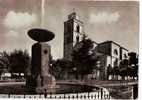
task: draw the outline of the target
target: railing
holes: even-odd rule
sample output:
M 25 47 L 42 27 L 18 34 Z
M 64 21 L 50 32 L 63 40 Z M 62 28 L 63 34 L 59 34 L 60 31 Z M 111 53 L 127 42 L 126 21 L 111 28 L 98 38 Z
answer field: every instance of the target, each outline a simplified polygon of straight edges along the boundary
M 49 94 L 43 93 L 45 94 L 30 95 L 25 94 L 21 95 L 16 95 L 10 94 L 4 95 L 0 95 L 0 98 L 40 98 L 55 99 L 76 99 L 74 100 L 79 99 L 87 99 L 100 100 L 98 99 L 102 100 L 100 99 L 107 100 L 111 99 L 111 96 L 107 93 L 105 92 L 107 91 L 100 91 L 98 92 L 93 92 L 79 93 L 65 94 Z
M 71 84 L 79 84 L 93 86 L 125 86 L 138 84 L 138 83 L 137 79 L 136 81 L 131 81 L 133 80 L 129 81 L 117 80 L 118 81 L 110 80 L 89 80 L 85 81 L 75 80 L 67 80 L 69 81 L 65 80 L 67 81 L 63 80 L 59 80 L 61 81 L 57 81 L 57 83 Z

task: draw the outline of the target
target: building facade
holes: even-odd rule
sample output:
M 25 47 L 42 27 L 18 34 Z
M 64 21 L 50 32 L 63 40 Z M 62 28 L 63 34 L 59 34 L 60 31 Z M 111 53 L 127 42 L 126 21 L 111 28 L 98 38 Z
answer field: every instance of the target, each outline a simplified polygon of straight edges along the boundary
M 68 20 L 64 22 L 64 50 L 63 54 L 65 59 L 70 60 L 72 60 L 72 56 L 71 56 L 73 49 L 73 48 L 77 42 L 80 42 L 82 37 L 83 32 L 83 28 L 84 26 L 82 20 L 81 22 L 75 12 L 74 12 L 69 15 L 68 16 Z
M 96 48 L 95 52 L 96 51 L 95 53 L 99 53 L 98 59 L 99 57 L 101 62 L 102 62 L 101 65 L 103 66 L 107 66 L 109 65 L 113 67 L 118 66 L 120 61 L 123 59 L 127 59 L 128 57 L 128 50 L 116 43 L 112 41 L 107 41 L 100 43 L 96 46 L 95 50 Z
M 124 59 L 128 59 L 128 50 L 116 43 L 112 41 L 107 41 L 100 43 L 95 47 L 94 52 L 96 54 L 97 58 L 100 63 L 100 67 L 98 71 L 100 71 L 99 79 L 107 79 L 107 67 L 110 66 L 113 68 L 119 66 L 120 61 Z

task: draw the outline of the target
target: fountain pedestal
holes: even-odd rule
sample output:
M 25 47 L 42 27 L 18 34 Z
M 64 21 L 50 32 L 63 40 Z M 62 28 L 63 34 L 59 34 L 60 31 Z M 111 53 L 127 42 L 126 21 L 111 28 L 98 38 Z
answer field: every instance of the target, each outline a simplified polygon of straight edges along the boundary
M 52 33 L 48 31 L 39 29 L 33 29 L 31 30 L 30 30 L 28 34 L 31 38 L 35 40 L 39 40 L 37 44 L 36 42 L 32 47 L 32 61 L 31 66 L 32 64 L 31 71 L 31 86 L 36 93 L 43 93 L 54 92 L 55 84 L 56 86 L 55 79 L 49 72 L 50 65 L 50 61 L 49 57 L 50 55 L 50 51 L 51 47 L 46 43 L 44 42 L 47 41 L 51 40 L 54 36 L 52 36 Z

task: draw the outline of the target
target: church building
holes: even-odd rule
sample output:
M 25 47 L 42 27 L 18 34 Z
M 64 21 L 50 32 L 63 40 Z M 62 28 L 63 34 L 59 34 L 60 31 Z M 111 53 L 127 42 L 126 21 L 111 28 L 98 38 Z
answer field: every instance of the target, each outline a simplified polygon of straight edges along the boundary
M 94 48 L 93 53 L 94 51 L 95 55 L 100 63 L 97 65 L 101 67 L 101 71 L 98 73 L 97 71 L 97 77 L 99 77 L 99 79 L 105 79 L 107 72 L 107 67 L 110 66 L 113 68 L 113 67 L 118 66 L 120 61 L 128 58 L 128 50 L 123 47 L 117 43 L 116 43 L 112 41 L 105 41 L 105 42 L 94 44 Z M 84 31 L 84 26 L 83 22 L 79 20 L 78 15 L 77 17 L 76 12 L 74 12 L 68 15 L 68 20 L 64 22 L 64 50 L 63 55 L 64 53 L 64 58 L 68 60 L 72 60 L 72 55 L 71 57 L 72 52 L 78 42 L 79 43 L 81 41 Z

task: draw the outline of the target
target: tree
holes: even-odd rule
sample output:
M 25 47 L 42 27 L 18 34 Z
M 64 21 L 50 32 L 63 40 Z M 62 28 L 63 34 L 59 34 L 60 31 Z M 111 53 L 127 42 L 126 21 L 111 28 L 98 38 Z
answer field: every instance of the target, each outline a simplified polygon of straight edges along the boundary
M 19 73 L 20 76 L 20 73 L 25 73 L 27 68 L 30 66 L 30 57 L 26 50 L 25 51 L 19 50 L 15 50 L 15 51 L 10 53 L 9 58 L 9 71 L 12 73 Z
M 130 52 L 129 54 L 128 52 L 129 59 L 125 59 L 121 61 L 119 67 L 120 65 L 120 74 L 122 77 L 123 79 L 126 75 L 128 77 L 129 76 L 133 77 L 134 80 L 134 77 L 138 77 L 138 58 L 136 53 L 134 52 Z
M 118 66 L 114 66 L 112 70 L 112 74 L 114 78 L 115 75 L 115 79 L 118 80 L 118 75 L 120 75 L 119 67 Z
M 94 42 L 90 39 L 86 37 L 88 36 L 84 35 L 83 34 L 82 42 L 81 40 L 82 45 L 77 47 L 80 47 L 76 50 L 73 50 L 72 56 L 72 60 L 77 70 L 77 74 L 81 76 L 81 79 L 85 78 L 84 77 L 84 75 L 91 73 L 92 73 L 94 67 L 96 62 L 96 59 L 94 57 L 94 53 L 92 51 L 94 45 L 93 44 Z
M 128 67 L 129 61 L 126 59 L 122 59 L 124 60 L 120 61 L 119 67 L 120 75 L 124 81 L 126 75 L 127 77 L 128 75 Z
M 129 54 L 128 52 L 129 60 L 129 65 L 137 65 L 138 63 L 138 58 L 136 53 L 134 52 L 130 52 Z
M 58 59 L 52 63 L 52 73 L 55 77 L 57 79 L 63 79 L 68 78 L 68 73 L 72 70 L 73 66 L 73 63 L 71 61 L 64 59 Z
M 134 77 L 138 77 L 138 58 L 136 53 L 135 52 L 131 52 L 127 55 L 129 55 L 129 67 L 130 65 L 129 72 L 130 76 L 134 78 Z
M 0 77 L 1 75 L 1 74 L 8 71 L 9 61 L 8 57 L 9 59 L 9 54 L 5 51 L 4 51 L 0 53 Z

